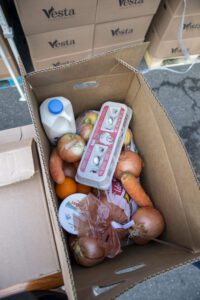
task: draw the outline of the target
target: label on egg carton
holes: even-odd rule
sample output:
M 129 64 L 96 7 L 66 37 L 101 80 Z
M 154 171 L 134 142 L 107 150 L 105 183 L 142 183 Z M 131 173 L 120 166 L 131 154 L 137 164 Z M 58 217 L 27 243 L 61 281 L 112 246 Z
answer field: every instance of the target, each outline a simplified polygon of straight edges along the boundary
M 87 145 L 86 149 L 80 162 L 76 177 L 76 180 L 81 183 L 104 190 L 107 190 L 111 184 L 114 172 L 120 155 L 124 140 L 126 132 L 128 128 L 132 115 L 132 110 L 124 104 L 112 102 L 106 102 L 102 107 L 98 118 L 91 136 Z

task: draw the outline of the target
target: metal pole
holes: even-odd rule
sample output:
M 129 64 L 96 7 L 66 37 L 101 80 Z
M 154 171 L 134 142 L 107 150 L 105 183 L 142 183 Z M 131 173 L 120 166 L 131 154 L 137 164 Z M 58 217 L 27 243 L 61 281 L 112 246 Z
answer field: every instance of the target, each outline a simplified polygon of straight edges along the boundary
M 2 29 L 4 37 L 7 39 L 13 54 L 19 66 L 19 54 L 13 39 L 13 31 L 11 27 L 9 27 L 3 11 L 1 5 L 0 6 L 0 25 Z M 22 101 L 26 101 L 23 91 L 20 86 L 15 75 L 9 62 L 0 44 L 0 56 L 2 57 L 3 61 L 9 72 L 13 80 L 20 95 L 21 96 L 19 100 Z
M 24 94 L 18 82 L 16 77 L 8 60 L 8 58 L 7 58 L 3 49 L 0 44 L 0 56 L 2 59 L 4 63 L 7 68 L 10 75 L 13 80 L 20 95 L 20 99 L 18 100 L 22 101 L 26 101 Z
M 13 40 L 13 31 L 11 27 L 9 27 L 9 26 L 6 19 L 3 11 L 1 5 L 0 6 L 0 25 L 2 29 L 4 37 L 7 39 L 13 54 L 18 64 L 19 60 L 19 54 L 16 46 Z

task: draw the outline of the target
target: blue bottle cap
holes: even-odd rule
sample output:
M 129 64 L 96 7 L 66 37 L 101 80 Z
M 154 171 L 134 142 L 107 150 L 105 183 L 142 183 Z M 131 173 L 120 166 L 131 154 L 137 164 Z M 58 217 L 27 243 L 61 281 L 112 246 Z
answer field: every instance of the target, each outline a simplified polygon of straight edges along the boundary
M 55 99 L 50 100 L 48 104 L 48 108 L 49 112 L 51 112 L 53 114 L 58 114 L 62 112 L 63 110 L 63 106 L 62 102 L 58 99 L 54 98 Z

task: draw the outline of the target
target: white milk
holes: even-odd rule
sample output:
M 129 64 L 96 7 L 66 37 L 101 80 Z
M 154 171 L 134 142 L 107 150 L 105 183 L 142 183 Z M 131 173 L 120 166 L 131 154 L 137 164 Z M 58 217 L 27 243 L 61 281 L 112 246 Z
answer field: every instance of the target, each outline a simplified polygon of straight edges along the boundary
M 58 96 L 60 97 L 49 98 L 42 102 L 40 106 L 40 111 L 41 121 L 43 125 L 45 131 L 48 137 L 52 144 L 56 144 L 59 138 L 63 135 L 67 133 L 76 133 L 76 127 L 73 110 L 71 103 L 68 99 Z

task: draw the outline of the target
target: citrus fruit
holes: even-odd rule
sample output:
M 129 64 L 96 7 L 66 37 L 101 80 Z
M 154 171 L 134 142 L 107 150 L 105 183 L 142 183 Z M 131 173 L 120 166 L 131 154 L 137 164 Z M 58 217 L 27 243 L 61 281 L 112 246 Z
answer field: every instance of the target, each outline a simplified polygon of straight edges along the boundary
M 55 189 L 56 195 L 61 199 L 63 199 L 67 197 L 72 194 L 76 193 L 77 191 L 77 185 L 75 181 L 71 178 L 70 177 L 66 177 L 64 182 L 61 184 L 56 184 Z
M 77 184 L 77 191 L 78 193 L 89 194 L 91 191 L 91 187 L 78 183 Z

